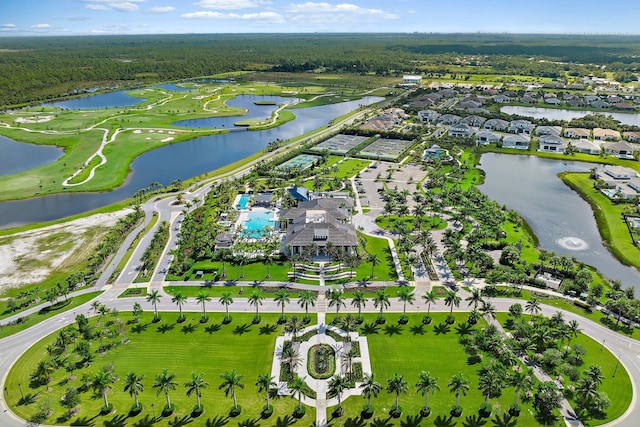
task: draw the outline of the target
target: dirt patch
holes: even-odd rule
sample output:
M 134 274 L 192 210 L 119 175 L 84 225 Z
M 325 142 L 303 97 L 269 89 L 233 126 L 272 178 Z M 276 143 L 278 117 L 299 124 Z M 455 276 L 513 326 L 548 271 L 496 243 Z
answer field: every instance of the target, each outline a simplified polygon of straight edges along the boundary
M 11 287 L 18 287 L 43 281 L 54 271 L 62 269 L 88 258 L 94 248 L 113 225 L 131 210 L 128 209 L 112 213 L 100 214 L 38 229 L 18 233 L 0 238 L 0 294 L 5 289 Z

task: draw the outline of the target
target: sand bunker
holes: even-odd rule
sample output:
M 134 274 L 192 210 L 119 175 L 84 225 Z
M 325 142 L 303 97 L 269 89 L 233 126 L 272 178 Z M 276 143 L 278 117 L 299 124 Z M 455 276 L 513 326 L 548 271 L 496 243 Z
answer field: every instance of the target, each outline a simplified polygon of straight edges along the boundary
M 167 142 L 171 141 L 175 138 L 171 137 L 168 137 L 163 139 L 160 141 L 164 143 Z
M 48 115 L 46 116 L 41 116 L 23 117 L 19 117 L 15 119 L 15 122 L 19 123 L 28 124 L 32 124 L 48 122 L 56 117 L 52 115 Z

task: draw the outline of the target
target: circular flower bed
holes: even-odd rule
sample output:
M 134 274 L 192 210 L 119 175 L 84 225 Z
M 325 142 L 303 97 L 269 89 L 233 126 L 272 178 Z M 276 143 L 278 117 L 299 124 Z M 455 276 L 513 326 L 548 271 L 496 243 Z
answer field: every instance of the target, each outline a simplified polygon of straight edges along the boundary
M 310 376 L 316 379 L 326 379 L 333 376 L 336 368 L 335 353 L 334 349 L 329 345 L 325 344 L 313 345 L 310 349 L 309 348 L 307 369 Z

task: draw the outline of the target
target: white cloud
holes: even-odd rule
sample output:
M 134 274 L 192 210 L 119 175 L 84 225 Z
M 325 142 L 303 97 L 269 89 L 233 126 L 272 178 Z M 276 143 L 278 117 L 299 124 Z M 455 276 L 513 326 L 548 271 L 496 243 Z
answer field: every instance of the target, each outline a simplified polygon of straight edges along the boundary
M 194 4 L 204 9 L 223 10 L 234 10 L 259 7 L 261 5 L 270 4 L 270 1 L 258 0 L 202 0 Z
M 17 26 L 15 24 L 9 23 L 8 24 L 4 24 L 0 25 L 0 31 L 12 31 L 17 30 Z
M 53 27 L 49 24 L 36 24 L 29 27 L 32 29 L 49 29 Z
M 286 22 L 283 16 L 275 12 L 264 12 L 243 14 L 231 13 L 225 13 L 209 11 L 197 11 L 199 12 L 188 13 L 181 15 L 183 18 L 192 19 L 209 19 L 232 20 L 247 20 L 264 22 L 278 24 Z
M 386 19 L 399 19 L 397 15 L 378 9 L 374 9 L 364 8 L 354 4 L 344 3 L 335 5 L 325 2 L 305 2 L 307 3 L 290 4 L 286 9 L 287 12 L 305 14 L 333 14 L 356 15 L 368 15 L 380 17 Z
M 141 3 L 147 0 L 131 0 L 127 1 L 117 0 L 79 0 L 86 4 L 85 8 L 92 10 L 104 11 L 113 10 L 124 12 L 134 12 L 138 10 L 140 6 L 135 3 Z
M 151 12 L 156 13 L 169 13 L 174 11 L 175 9 L 175 7 L 170 6 L 167 6 L 163 7 L 155 7 L 151 8 Z

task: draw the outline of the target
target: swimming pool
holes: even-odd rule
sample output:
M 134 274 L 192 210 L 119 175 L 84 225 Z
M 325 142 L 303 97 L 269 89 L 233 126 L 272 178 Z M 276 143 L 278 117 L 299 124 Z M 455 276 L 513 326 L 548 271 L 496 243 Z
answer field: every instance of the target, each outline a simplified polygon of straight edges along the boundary
M 276 224 L 275 213 L 271 210 L 259 208 L 253 208 L 253 210 L 247 212 L 241 216 L 238 223 L 244 227 L 243 233 L 246 237 L 255 238 L 261 237 L 262 231 L 267 227 L 275 228 Z
M 613 198 L 616 194 L 617 193 L 615 189 L 606 188 L 602 188 L 604 189 L 601 189 L 601 192 L 610 198 Z
M 247 208 L 247 204 L 250 197 L 250 195 L 248 194 L 240 194 L 236 200 L 235 206 L 240 210 L 243 210 Z

